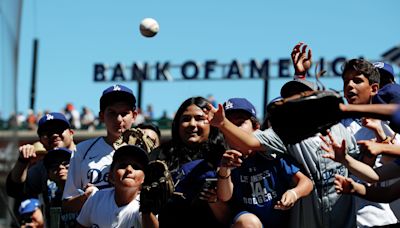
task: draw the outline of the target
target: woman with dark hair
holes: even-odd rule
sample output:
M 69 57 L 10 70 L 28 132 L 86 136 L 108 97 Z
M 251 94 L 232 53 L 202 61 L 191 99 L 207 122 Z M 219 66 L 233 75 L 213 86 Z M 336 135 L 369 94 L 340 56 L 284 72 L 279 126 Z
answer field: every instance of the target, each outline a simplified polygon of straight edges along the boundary
M 225 144 L 223 136 L 216 127 L 211 126 L 207 121 L 205 114 L 202 110 L 209 109 L 208 105 L 209 101 L 202 97 L 191 97 L 184 101 L 180 106 L 176 113 L 172 123 L 172 139 L 169 141 L 163 144 L 157 149 L 153 151 L 150 155 L 151 160 L 164 160 L 167 164 L 169 169 L 173 175 L 184 164 L 194 160 L 207 158 L 211 163 L 218 162 L 225 148 Z
M 216 177 L 216 169 L 225 150 L 225 143 L 222 135 L 217 128 L 210 125 L 207 120 L 203 110 L 208 108 L 209 101 L 202 97 L 191 97 L 182 103 L 176 113 L 172 125 L 172 139 L 150 153 L 151 160 L 162 160 L 166 162 L 175 182 L 177 192 L 181 192 L 183 197 L 178 196 L 171 199 L 167 205 L 163 208 L 158 217 L 161 227 L 222 227 L 220 221 L 224 212 L 225 204 L 217 201 L 215 186 L 216 182 L 213 183 L 205 181 Z

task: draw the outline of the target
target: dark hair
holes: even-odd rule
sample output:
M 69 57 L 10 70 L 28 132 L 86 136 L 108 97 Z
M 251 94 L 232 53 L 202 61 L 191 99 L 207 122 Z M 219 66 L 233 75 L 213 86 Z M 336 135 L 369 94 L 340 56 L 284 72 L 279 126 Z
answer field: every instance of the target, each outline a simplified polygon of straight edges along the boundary
M 163 152 L 165 156 L 163 159 L 166 160 L 170 170 L 173 170 L 180 167 L 180 165 L 193 160 L 200 159 L 205 159 L 211 162 L 215 166 L 216 166 L 225 150 L 226 145 L 223 136 L 220 132 L 218 128 L 210 126 L 210 133 L 207 141 L 199 144 L 196 148 L 191 147 L 189 148 L 182 140 L 179 134 L 180 123 L 180 119 L 182 115 L 190 105 L 195 105 L 202 109 L 209 109 L 208 105 L 209 101 L 202 97 L 191 97 L 184 101 L 180 106 L 177 111 L 173 120 L 171 129 L 172 133 L 172 137 L 170 141 L 166 143 L 161 146 Z
M 253 130 L 256 130 L 259 125 L 260 127 L 260 123 L 258 119 L 254 116 L 248 112 L 243 110 L 230 110 L 232 111 L 225 112 L 227 118 L 230 119 L 229 117 L 229 113 L 241 113 L 247 116 L 245 117 L 250 120 L 252 125 Z
M 380 82 L 380 76 L 379 71 L 375 68 L 373 64 L 363 59 L 352 59 L 350 60 L 345 62 L 343 66 L 343 70 L 342 79 L 344 79 L 344 77 L 345 73 L 351 70 L 353 70 L 360 74 L 363 74 L 368 80 L 370 85 L 375 83 L 379 84 Z
M 209 110 L 208 104 L 210 103 L 208 100 L 202 97 L 191 97 L 186 100 L 181 104 L 176 113 L 173 120 L 171 129 L 172 131 L 172 140 L 176 143 L 183 143 L 181 140 L 179 133 L 180 123 L 180 119 L 182 115 L 186 110 L 189 106 L 194 105 L 198 106 L 201 110 L 205 109 Z M 209 139 L 213 139 L 217 137 L 219 135 L 219 131 L 217 127 L 210 126 L 210 132 Z

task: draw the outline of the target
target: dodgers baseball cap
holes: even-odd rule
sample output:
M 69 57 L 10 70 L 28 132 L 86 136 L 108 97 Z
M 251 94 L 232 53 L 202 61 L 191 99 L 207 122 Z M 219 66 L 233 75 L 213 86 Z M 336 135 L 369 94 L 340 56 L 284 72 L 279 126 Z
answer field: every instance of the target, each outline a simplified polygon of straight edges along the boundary
M 225 102 L 223 106 L 226 113 L 233 111 L 241 110 L 246 112 L 250 114 L 251 116 L 256 117 L 256 110 L 252 103 L 247 100 L 248 99 L 242 98 L 230 98 Z
M 148 154 L 146 151 L 139 147 L 134 145 L 126 145 L 121 147 L 116 150 L 113 156 L 113 161 L 111 167 L 115 167 L 114 166 L 116 162 L 126 161 L 126 157 L 132 158 L 142 171 L 146 167 L 149 162 L 149 159 Z
M 71 126 L 69 122 L 66 118 L 62 113 L 54 112 L 52 112 L 45 115 L 39 120 L 38 125 L 38 129 L 37 131 L 38 135 L 42 135 L 42 134 L 49 126 L 53 126 L 56 124 L 61 128 L 67 129 L 72 127 Z
M 372 99 L 372 103 L 377 104 L 400 104 L 400 85 L 398 84 L 388 84 L 378 90 L 378 92 Z
M 65 148 L 56 148 L 58 149 L 49 150 L 47 154 L 45 156 L 43 160 L 43 163 L 46 169 L 47 170 L 48 170 L 56 166 L 58 167 L 60 164 L 66 161 L 69 163 L 72 153 L 73 152 Z
M 20 205 L 19 210 L 18 210 L 20 215 L 26 214 L 29 213 L 33 213 L 36 209 L 40 207 L 40 205 L 41 205 L 39 200 L 34 198 L 30 198 L 32 199 L 29 199 L 22 201 Z
M 127 87 L 122 85 L 117 84 L 112 86 L 111 86 L 104 90 L 100 99 L 100 111 L 104 111 L 106 107 L 113 103 L 120 102 L 120 101 L 125 102 L 130 105 L 133 105 L 131 106 L 134 110 L 136 107 L 136 99 L 132 91 L 132 90 Z
M 317 87 L 315 83 L 305 80 L 306 79 L 295 78 L 295 79 L 288 82 L 283 85 L 281 89 L 280 94 L 282 98 L 286 98 L 299 93 L 307 91 L 312 91 L 317 90 Z
M 391 65 L 384 62 L 377 62 L 373 63 L 374 67 L 378 69 L 379 72 L 381 77 L 388 77 L 392 79 L 393 82 L 394 80 L 394 71 L 392 66 Z

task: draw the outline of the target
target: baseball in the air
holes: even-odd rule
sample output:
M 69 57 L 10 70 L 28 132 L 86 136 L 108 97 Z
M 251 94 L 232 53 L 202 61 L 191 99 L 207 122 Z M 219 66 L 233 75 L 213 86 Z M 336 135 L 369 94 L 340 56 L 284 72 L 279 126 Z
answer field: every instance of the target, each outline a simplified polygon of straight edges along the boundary
M 140 31 L 143 36 L 148 37 L 152 37 L 156 35 L 158 33 L 159 29 L 159 25 L 157 21 L 155 19 L 151 18 L 146 18 L 142 20 L 140 24 Z

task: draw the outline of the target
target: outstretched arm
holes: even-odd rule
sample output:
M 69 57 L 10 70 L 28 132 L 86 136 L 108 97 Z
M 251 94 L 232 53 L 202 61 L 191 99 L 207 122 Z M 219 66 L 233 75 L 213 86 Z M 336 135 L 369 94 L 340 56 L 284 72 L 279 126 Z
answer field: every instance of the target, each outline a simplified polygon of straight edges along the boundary
M 355 182 L 353 179 L 344 177 L 340 175 L 335 175 L 335 187 L 336 191 L 340 194 L 355 194 L 359 196 L 368 200 L 376 202 L 389 203 L 399 198 L 400 186 L 400 180 L 391 185 L 387 187 L 368 186 Z
M 387 120 L 391 119 L 391 116 L 395 113 L 398 108 L 399 110 L 399 105 L 397 104 L 367 104 L 363 105 L 355 104 L 357 105 L 351 104 L 340 104 L 340 108 L 344 115 L 344 117 L 368 117 L 380 119 Z
M 246 132 L 242 130 L 227 119 L 224 112 L 223 106 L 220 104 L 218 105 L 218 109 L 214 108 L 210 103 L 209 106 L 210 110 L 202 110 L 207 114 L 207 118 L 210 124 L 220 129 L 220 130 L 224 135 L 225 139 L 227 140 L 229 144 L 241 151 L 247 151 L 251 150 L 258 151 L 264 151 L 265 149 L 253 134 Z
M 373 155 L 385 154 L 390 155 L 400 156 L 400 145 L 396 144 L 392 144 L 380 143 L 369 140 L 359 140 L 361 141 L 357 141 L 357 142 L 363 150 L 367 151 Z
M 341 144 L 338 144 L 330 132 L 327 135 L 329 140 L 322 136 L 320 136 L 321 140 L 323 141 L 325 145 L 322 144 L 321 148 L 327 152 L 323 157 L 328 158 L 341 163 L 347 167 L 351 173 L 364 180 L 368 182 L 376 182 L 380 181 L 380 178 L 373 168 L 364 163 L 357 160 L 347 154 L 346 149 L 347 148 L 345 139 Z

